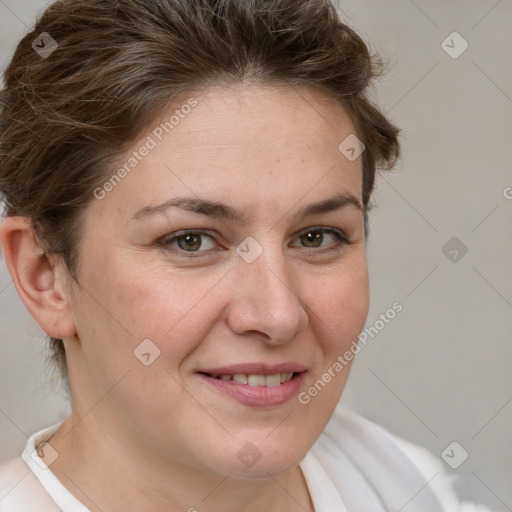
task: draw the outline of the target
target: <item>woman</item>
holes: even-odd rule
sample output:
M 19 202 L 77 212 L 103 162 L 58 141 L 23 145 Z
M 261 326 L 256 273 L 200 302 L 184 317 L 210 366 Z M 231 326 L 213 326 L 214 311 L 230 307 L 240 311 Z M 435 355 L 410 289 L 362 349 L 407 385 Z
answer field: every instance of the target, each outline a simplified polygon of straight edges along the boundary
M 72 413 L 65 421 L 32 435 L 22 456 L 0 472 L 0 510 L 79 511 L 145 510 L 308 511 L 461 510 L 436 460 L 339 404 L 369 305 L 366 251 L 368 209 L 377 168 L 391 168 L 399 155 L 398 130 L 366 97 L 366 91 L 378 69 L 361 38 L 339 20 L 334 7 L 327 0 L 143 0 L 54 2 L 18 46 L 5 74 L 2 120 L 0 186 L 7 207 L 0 238 L 7 265 L 23 303 L 49 337 L 56 359 L 69 386 Z

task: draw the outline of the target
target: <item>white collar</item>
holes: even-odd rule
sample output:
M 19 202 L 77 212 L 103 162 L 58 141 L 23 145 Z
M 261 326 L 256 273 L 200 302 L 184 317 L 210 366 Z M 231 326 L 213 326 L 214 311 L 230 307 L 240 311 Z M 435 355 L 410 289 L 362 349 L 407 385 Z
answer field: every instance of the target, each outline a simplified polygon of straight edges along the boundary
M 62 483 L 51 470 L 43 461 L 36 451 L 36 447 L 51 438 L 61 425 L 59 422 L 32 435 L 28 440 L 21 457 L 33 472 L 45 490 L 61 510 L 68 512 L 90 512 L 90 510 L 77 499 Z M 306 481 L 315 512 L 348 512 L 339 493 L 327 473 L 312 453 L 310 450 L 299 464 Z
M 314 508 L 315 512 L 347 512 L 347 509 L 339 493 L 334 484 L 324 469 L 310 450 L 299 465 L 305 478 Z
M 43 461 L 36 451 L 36 447 L 49 439 L 57 430 L 62 422 L 59 422 L 32 435 L 28 440 L 25 448 L 21 456 L 22 458 L 38 479 L 46 491 L 62 511 L 69 512 L 90 512 L 90 510 L 81 503 L 78 500 L 61 482 Z

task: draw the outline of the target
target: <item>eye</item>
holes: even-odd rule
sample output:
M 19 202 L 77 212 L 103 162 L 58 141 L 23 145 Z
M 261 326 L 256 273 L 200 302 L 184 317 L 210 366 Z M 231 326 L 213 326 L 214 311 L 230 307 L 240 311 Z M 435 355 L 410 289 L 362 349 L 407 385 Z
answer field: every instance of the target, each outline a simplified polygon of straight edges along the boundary
M 329 250 L 333 250 L 338 248 L 343 245 L 349 245 L 353 243 L 346 237 L 342 231 L 336 229 L 320 227 L 316 227 L 314 228 L 309 228 L 300 235 L 299 236 L 298 240 L 303 243 L 305 247 L 309 249 L 326 248 Z M 326 238 L 334 241 L 332 244 L 322 245 Z
M 159 245 L 167 249 L 185 256 L 202 256 L 198 253 L 205 253 L 215 249 L 216 245 L 212 236 L 202 230 L 183 230 L 163 238 L 159 241 Z M 352 243 L 344 234 L 341 230 L 331 228 L 319 227 L 314 227 L 303 231 L 297 239 L 302 243 L 304 248 L 313 250 L 313 252 L 324 252 L 338 249 L 343 245 L 351 245 Z M 332 243 L 328 243 L 330 239 Z
M 160 244 L 166 247 L 170 246 L 178 249 L 179 250 L 191 253 L 198 252 L 203 252 L 214 248 L 213 238 L 206 233 L 200 230 L 185 230 L 174 234 L 161 240 Z M 205 237 L 209 239 L 210 243 L 204 243 L 204 239 Z

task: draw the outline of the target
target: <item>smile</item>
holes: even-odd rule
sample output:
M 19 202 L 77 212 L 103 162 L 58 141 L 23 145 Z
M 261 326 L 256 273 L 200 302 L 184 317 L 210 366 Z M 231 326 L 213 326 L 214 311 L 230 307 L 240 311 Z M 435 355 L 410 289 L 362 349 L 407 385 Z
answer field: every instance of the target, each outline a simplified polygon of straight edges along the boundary
M 250 386 L 264 386 L 269 387 L 278 386 L 292 379 L 294 372 L 288 372 L 286 373 L 279 373 L 272 375 L 235 374 L 233 375 L 229 374 L 215 375 L 210 375 L 211 377 L 225 381 L 233 381 L 242 384 L 246 384 Z
M 281 405 L 291 400 L 300 390 L 304 379 L 307 373 L 306 371 L 299 372 L 289 372 L 266 375 L 256 374 L 211 374 L 203 372 L 196 373 L 208 386 L 214 393 L 223 395 L 235 400 L 244 405 L 261 408 Z

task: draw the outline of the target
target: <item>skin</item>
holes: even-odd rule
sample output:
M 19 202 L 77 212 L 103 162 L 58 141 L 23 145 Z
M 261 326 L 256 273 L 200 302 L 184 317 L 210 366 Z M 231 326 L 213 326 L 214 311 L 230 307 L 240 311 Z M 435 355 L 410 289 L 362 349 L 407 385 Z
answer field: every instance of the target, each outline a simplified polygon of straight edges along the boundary
M 301 87 L 247 85 L 215 86 L 194 96 L 199 104 L 102 200 L 94 199 L 86 211 L 79 250 L 78 285 L 70 281 L 60 260 L 37 253 L 37 242 L 25 217 L 5 218 L 0 230 L 0 240 L 7 265 L 22 301 L 46 333 L 64 340 L 68 358 L 72 412 L 49 442 L 59 455 L 50 467 L 65 486 L 92 510 L 199 511 L 277 511 L 314 510 L 299 463 L 324 429 L 345 387 L 351 366 L 347 366 L 305 406 L 295 397 L 280 406 L 257 408 L 244 405 L 208 385 L 196 373 L 198 369 L 238 363 L 294 361 L 308 369 L 300 391 L 306 390 L 347 350 L 364 327 L 369 308 L 369 287 L 362 211 L 352 206 L 298 220 L 296 213 L 304 206 L 347 191 L 362 202 L 362 157 L 351 162 L 338 151 L 338 145 L 355 130 L 345 110 L 322 93 Z M 191 195 L 221 202 L 243 211 L 249 218 L 245 224 L 173 208 L 153 217 L 131 220 L 136 210 L 180 195 Z M 188 258 L 184 241 L 160 246 L 158 240 L 184 229 L 205 229 L 210 234 L 190 244 L 200 257 Z M 146 367 L 134 355 L 135 348 L 147 337 L 160 349 L 159 357 Z M 324 231 L 317 244 L 302 236 L 317 226 L 342 230 L 353 244 L 336 246 L 336 237 Z M 261 255 L 249 264 L 234 249 L 249 235 L 264 249 Z M 246 468 L 236 455 L 248 441 L 263 455 L 255 465 Z M 176 105 L 161 117 L 168 119 Z

